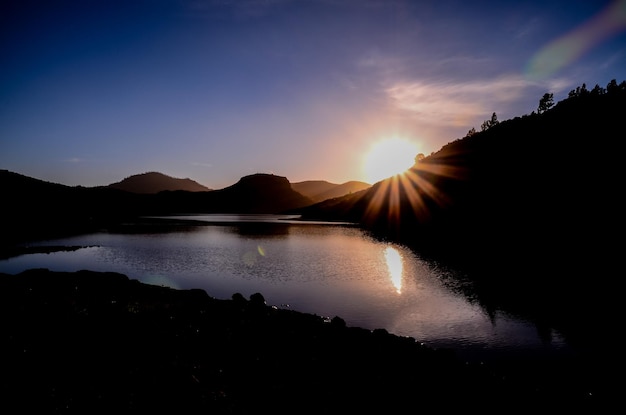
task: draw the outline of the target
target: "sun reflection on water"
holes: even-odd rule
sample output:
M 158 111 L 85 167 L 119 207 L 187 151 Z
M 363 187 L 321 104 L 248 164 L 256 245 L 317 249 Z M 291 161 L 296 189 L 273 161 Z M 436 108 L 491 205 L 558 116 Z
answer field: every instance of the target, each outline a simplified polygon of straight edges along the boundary
M 402 279 L 403 267 L 402 258 L 398 250 L 393 247 L 389 246 L 386 247 L 384 252 L 386 263 L 391 281 L 395 288 L 397 293 L 400 294 L 402 286 Z

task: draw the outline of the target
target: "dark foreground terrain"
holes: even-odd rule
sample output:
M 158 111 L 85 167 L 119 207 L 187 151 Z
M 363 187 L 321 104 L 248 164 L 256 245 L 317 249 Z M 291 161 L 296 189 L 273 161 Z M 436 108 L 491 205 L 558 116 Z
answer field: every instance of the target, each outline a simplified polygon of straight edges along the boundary
M 447 410 L 479 410 L 483 413 L 516 413 L 521 410 L 588 410 L 600 414 L 611 401 L 614 367 L 598 367 L 589 357 L 539 362 L 530 360 L 492 364 L 467 364 L 448 351 L 430 349 L 413 339 L 395 336 L 381 329 L 372 331 L 347 326 L 339 316 L 331 319 L 267 305 L 260 293 L 247 299 L 235 292 L 231 300 L 216 300 L 202 290 L 179 290 L 144 284 L 120 274 L 83 271 L 71 274 L 34 269 L 17 275 L 0 274 L 2 338 L 2 412 L 23 413 L 38 409 L 39 413 L 163 413 L 167 412 L 184 413 L 353 413 L 377 410 L 386 413 L 420 413 Z

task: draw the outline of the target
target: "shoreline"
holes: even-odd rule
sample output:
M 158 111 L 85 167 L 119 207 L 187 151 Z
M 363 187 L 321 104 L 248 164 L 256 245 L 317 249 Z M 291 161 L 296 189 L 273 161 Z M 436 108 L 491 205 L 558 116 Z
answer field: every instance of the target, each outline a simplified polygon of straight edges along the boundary
M 58 252 L 73 252 L 81 249 L 93 247 L 97 247 L 98 245 L 42 245 L 17 245 L 3 249 L 0 253 L 0 260 L 4 260 L 24 255 L 43 253 L 46 254 Z
M 316 315 L 268 306 L 260 292 L 247 299 L 236 293 L 228 300 L 218 300 L 199 289 L 181 290 L 145 284 L 121 274 L 88 271 L 60 272 L 33 269 L 16 275 L 1 274 L 2 316 L 10 359 L 5 376 L 12 381 L 8 398 L 28 397 L 27 403 L 58 411 L 67 404 L 78 412 L 96 407 L 187 410 L 208 409 L 221 413 L 249 413 L 260 408 L 291 410 L 309 406 L 316 411 L 366 409 L 373 405 L 397 410 L 424 403 L 459 409 L 475 408 L 488 411 L 495 404 L 541 407 L 599 409 L 610 395 L 603 388 L 609 385 L 608 379 L 593 379 L 598 387 L 580 384 L 581 374 L 594 368 L 572 365 L 582 362 L 503 362 L 497 365 L 469 365 L 449 351 L 431 349 L 410 338 L 395 336 L 383 329 L 369 330 L 349 326 L 338 316 L 329 320 Z

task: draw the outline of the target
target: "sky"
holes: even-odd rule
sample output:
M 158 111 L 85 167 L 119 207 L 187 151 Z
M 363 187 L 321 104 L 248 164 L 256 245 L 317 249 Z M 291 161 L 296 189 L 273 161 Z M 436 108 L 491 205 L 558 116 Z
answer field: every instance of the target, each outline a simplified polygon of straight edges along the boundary
M 614 1 L 544 0 L 540 1 L 266 0 L 108 0 L 56 1 L 6 0 L 0 2 L 0 168 L 48 181 L 69 185 L 98 186 L 113 183 L 135 174 L 156 171 L 178 178 L 190 178 L 212 189 L 226 188 L 248 174 L 270 173 L 286 177 L 289 181 L 324 180 L 339 184 L 353 180 L 371 181 L 362 168 L 369 151 L 382 141 L 404 139 L 426 156 L 477 128 L 495 112 L 500 121 L 532 113 L 545 92 L 553 93 L 556 103 L 583 82 L 590 89 L 597 84 L 604 87 L 612 80 L 626 81 L 626 0 Z

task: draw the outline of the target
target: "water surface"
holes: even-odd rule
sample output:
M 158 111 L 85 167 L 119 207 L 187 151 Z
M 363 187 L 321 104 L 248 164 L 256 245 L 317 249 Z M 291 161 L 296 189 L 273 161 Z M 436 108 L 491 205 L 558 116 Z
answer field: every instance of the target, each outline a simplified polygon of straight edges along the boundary
M 105 232 L 41 242 L 52 245 L 79 245 L 87 247 L 76 251 L 25 255 L 0 261 L 0 272 L 15 273 L 31 268 L 46 268 L 56 271 L 74 271 L 84 269 L 119 272 L 143 282 L 177 288 L 201 288 L 215 298 L 228 299 L 237 291 L 247 297 L 256 292 L 262 293 L 268 304 L 329 317 L 340 316 L 349 325 L 372 329 L 383 328 L 394 334 L 412 337 L 430 346 L 452 348 L 462 351 L 468 358 L 483 359 L 486 351 L 491 355 L 526 352 L 561 353 L 568 348 L 556 332 L 550 340 L 542 339 L 533 325 L 498 311 L 487 313 L 477 304 L 468 301 L 459 288 L 460 280 L 450 271 L 423 259 L 415 252 L 403 246 L 374 239 L 357 227 L 348 224 L 299 222 L 294 216 L 258 215 L 199 215 L 179 217 L 201 222 L 186 225 L 172 224 L 159 227 L 129 226 L 117 232 Z

